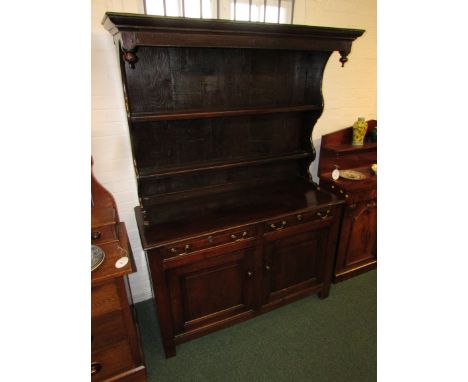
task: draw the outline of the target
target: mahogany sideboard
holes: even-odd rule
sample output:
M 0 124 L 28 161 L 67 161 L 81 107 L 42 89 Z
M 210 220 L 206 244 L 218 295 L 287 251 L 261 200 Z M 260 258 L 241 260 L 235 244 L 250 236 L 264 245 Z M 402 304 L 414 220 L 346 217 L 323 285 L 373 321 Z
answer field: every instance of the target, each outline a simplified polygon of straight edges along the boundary
M 377 143 L 373 143 L 366 139 L 363 146 L 355 146 L 351 145 L 352 137 L 352 126 L 323 136 L 321 145 L 318 175 L 320 179 L 320 187 L 332 192 L 345 201 L 345 206 L 340 231 L 339 241 L 334 270 L 334 281 L 338 282 L 375 268 L 377 264 L 377 176 L 371 169 L 371 165 L 377 162 Z M 341 170 L 347 170 L 351 169 L 362 173 L 367 177 L 362 180 L 349 180 L 341 177 L 334 181 L 331 174 L 335 167 Z M 366 137 L 370 136 L 369 132 L 377 126 L 377 121 L 369 120 Z
M 135 271 L 135 266 L 124 222 L 119 222 L 118 213 L 112 195 L 100 185 L 92 175 L 91 183 L 92 187 L 91 232 L 91 243 L 102 248 L 105 254 L 104 262 L 91 273 L 91 378 L 93 382 L 102 381 L 141 382 L 146 381 L 146 369 L 144 365 L 142 349 L 140 344 L 138 330 L 134 316 L 133 305 L 127 275 Z M 124 256 L 128 257 L 130 261 L 124 266 L 118 269 L 114 264 Z
M 364 30 L 212 20 L 204 20 L 107 13 L 102 24 L 113 36 L 120 64 L 140 204 L 135 210 L 142 245 L 146 253 L 166 357 L 175 356 L 177 344 L 267 311 L 309 294 L 318 294 L 320 298 L 328 297 L 343 201 L 327 191 L 317 190 L 307 169 L 316 156 L 311 140 L 312 129 L 323 110 L 322 79 L 325 66 L 333 51 L 340 51 L 342 66 L 346 62 L 353 42 Z

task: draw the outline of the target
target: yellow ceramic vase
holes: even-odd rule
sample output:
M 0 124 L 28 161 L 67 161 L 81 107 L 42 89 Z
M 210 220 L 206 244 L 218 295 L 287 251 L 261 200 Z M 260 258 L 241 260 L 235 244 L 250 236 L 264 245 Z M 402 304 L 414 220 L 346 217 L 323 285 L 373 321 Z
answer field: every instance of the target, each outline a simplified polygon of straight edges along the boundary
M 364 138 L 368 127 L 367 122 L 366 122 L 364 117 L 359 117 L 357 121 L 353 124 L 353 136 L 352 145 L 354 145 L 359 146 L 364 144 Z

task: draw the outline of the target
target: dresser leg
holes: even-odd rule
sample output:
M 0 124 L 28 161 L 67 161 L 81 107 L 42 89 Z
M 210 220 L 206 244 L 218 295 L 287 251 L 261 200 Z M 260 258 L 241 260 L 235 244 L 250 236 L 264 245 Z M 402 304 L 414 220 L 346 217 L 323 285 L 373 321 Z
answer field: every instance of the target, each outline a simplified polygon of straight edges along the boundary
M 318 294 L 319 299 L 324 299 L 328 297 L 329 295 L 330 290 L 330 286 L 326 286 L 328 287 L 324 287 Z
M 168 358 L 174 357 L 176 354 L 176 347 L 174 343 L 174 341 L 170 341 L 170 343 L 164 342 L 163 344 L 165 353 L 165 357 Z

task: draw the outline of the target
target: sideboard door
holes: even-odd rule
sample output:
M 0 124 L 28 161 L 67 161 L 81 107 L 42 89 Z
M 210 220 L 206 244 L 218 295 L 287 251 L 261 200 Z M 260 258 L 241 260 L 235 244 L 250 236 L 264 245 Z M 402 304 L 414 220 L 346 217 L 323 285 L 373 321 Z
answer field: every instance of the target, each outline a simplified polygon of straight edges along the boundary
M 296 294 L 311 288 L 321 283 L 323 278 L 325 249 L 326 250 L 327 229 L 315 230 L 292 234 L 265 243 L 264 262 L 264 290 L 263 303 L 268 304 L 284 298 L 286 296 Z
M 251 310 L 253 305 L 253 246 L 241 249 L 228 251 L 215 257 L 210 257 L 209 251 L 193 255 L 194 261 L 168 270 L 167 275 L 175 335 L 185 333 L 201 327 L 223 321 Z
M 371 261 L 375 261 L 377 256 L 377 207 L 376 200 L 371 200 L 358 203 L 352 206 L 346 206 L 342 226 L 340 241 L 337 258 L 336 271 L 337 274 L 347 270 L 347 268 Z

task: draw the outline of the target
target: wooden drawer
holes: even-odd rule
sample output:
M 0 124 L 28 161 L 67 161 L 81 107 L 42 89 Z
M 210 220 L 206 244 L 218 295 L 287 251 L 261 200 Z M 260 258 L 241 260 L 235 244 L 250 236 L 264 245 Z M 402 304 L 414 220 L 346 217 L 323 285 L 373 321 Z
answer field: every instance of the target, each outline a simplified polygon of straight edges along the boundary
M 95 317 L 119 310 L 121 309 L 121 303 L 117 287 L 117 285 L 113 280 L 111 282 L 97 286 L 92 288 L 91 305 L 91 313 L 92 317 Z
M 91 369 L 92 381 L 101 381 L 122 371 L 128 370 L 134 367 L 134 363 L 129 345 L 127 341 L 121 341 L 114 346 L 107 348 L 104 350 L 93 352 L 91 356 Z
M 255 230 L 254 226 L 248 226 L 235 229 L 218 232 L 211 234 L 198 237 L 188 240 L 179 242 L 163 247 L 162 251 L 164 258 L 167 258 L 182 255 L 204 249 L 214 247 L 225 244 L 239 241 L 255 237 Z
M 91 231 L 91 243 L 95 245 L 98 245 L 118 240 L 117 234 L 116 232 L 115 225 L 105 225 L 107 226 L 96 227 L 98 228 L 93 228 Z
M 123 340 L 127 338 L 127 334 L 124 319 L 121 311 L 117 311 L 112 313 L 92 319 L 91 326 L 91 347 L 93 353 Z
M 323 221 L 330 221 L 333 219 L 334 211 L 334 207 L 325 207 L 320 209 L 312 211 L 302 212 L 270 220 L 264 223 L 264 232 L 267 233 L 271 232 L 280 231 L 284 229 L 289 227 L 311 222 L 316 221 L 318 222 Z

